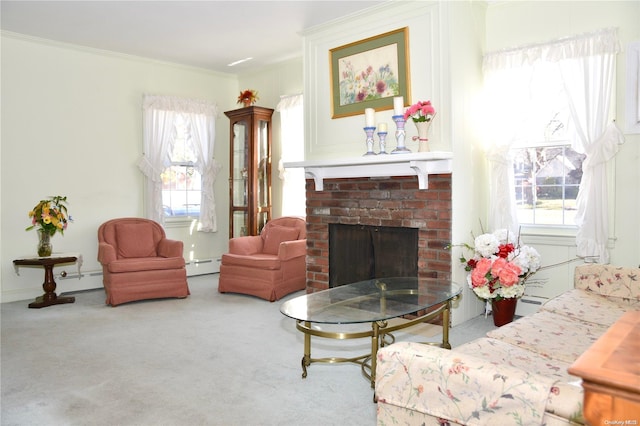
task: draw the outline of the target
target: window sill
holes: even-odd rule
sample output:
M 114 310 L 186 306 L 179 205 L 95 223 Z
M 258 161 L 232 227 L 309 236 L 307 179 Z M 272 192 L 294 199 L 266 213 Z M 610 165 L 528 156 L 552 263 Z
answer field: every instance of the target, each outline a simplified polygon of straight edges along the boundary
M 521 225 L 521 238 L 529 244 L 539 244 L 563 246 L 576 246 L 576 241 L 577 227 L 573 226 L 559 226 Z
M 198 218 L 188 217 L 183 218 L 165 218 L 164 223 L 165 228 L 188 228 L 193 226 L 197 226 Z
M 576 247 L 576 237 L 578 229 L 577 226 L 549 226 L 521 225 L 521 237 L 526 243 L 531 245 L 535 244 L 561 246 L 572 247 Z M 611 249 L 615 248 L 616 237 L 609 237 L 607 243 L 607 248 Z

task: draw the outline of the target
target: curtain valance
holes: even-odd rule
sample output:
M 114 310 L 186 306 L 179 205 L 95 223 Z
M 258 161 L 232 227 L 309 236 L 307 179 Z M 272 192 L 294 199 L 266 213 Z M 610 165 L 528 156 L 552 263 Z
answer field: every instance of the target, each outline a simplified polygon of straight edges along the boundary
M 611 28 L 560 39 L 546 43 L 535 44 L 486 54 L 483 60 L 483 71 L 488 71 L 529 66 L 538 61 L 556 62 L 566 59 L 582 58 L 591 56 L 617 53 L 621 51 L 616 28 Z
M 217 105 L 209 101 L 200 99 L 189 99 L 169 96 L 153 95 L 144 95 L 143 100 L 143 109 L 146 110 L 153 109 L 157 110 L 170 111 L 177 113 L 200 114 L 217 117 L 218 113 Z

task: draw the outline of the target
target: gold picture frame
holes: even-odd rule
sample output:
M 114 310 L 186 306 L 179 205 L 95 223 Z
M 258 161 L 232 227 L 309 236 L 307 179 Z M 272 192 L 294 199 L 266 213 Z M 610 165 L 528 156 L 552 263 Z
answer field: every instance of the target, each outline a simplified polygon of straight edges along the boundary
M 397 96 L 403 96 L 405 106 L 410 104 L 410 84 L 408 26 L 396 30 L 338 47 L 329 50 L 332 118 L 338 118 L 365 113 L 364 108 L 373 108 L 377 111 L 393 109 L 393 98 Z

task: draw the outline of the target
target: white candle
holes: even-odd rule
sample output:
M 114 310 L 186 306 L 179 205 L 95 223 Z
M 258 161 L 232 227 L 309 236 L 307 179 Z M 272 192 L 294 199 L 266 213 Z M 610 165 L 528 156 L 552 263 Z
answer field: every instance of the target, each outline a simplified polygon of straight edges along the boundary
M 365 111 L 365 127 L 374 127 L 375 119 L 375 109 L 373 108 L 366 108 Z
M 383 122 L 378 124 L 378 131 L 381 132 L 387 132 L 387 123 Z
M 404 100 L 402 96 L 398 96 L 393 98 L 394 112 L 395 116 L 404 114 Z

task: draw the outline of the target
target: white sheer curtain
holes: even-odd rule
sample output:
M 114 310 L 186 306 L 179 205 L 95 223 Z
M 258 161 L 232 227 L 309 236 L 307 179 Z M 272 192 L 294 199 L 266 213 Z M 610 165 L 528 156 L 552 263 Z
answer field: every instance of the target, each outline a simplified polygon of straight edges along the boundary
M 574 150 L 585 153 L 587 158 L 583 164 L 583 176 L 577 199 L 576 223 L 579 227 L 577 238 L 577 252 L 579 256 L 597 257 L 600 263 L 608 263 L 609 259 L 606 246 L 608 237 L 608 200 L 606 164 L 618 152 L 618 145 L 625 140 L 613 122 L 609 123 L 609 108 L 615 73 L 615 64 L 616 54 L 620 48 L 615 30 L 606 30 L 568 44 L 558 55 L 558 63 L 563 79 L 575 130 L 573 137 Z
M 283 216 L 306 216 L 305 169 L 299 168 L 284 169 L 283 162 L 304 161 L 304 127 L 303 104 L 303 95 L 297 95 L 283 96 L 275 109 L 281 114 L 281 149 L 282 155 L 278 165 L 279 175 L 283 182 L 283 197 L 282 212 Z
M 608 263 L 608 254 L 606 247 L 608 236 L 608 201 L 606 171 L 606 162 L 614 156 L 624 139 L 614 123 L 609 123 L 609 110 L 615 72 L 615 56 L 620 50 L 616 29 L 608 29 L 537 45 L 490 54 L 484 57 L 484 66 L 487 95 L 498 103 L 492 105 L 491 118 L 499 118 L 500 122 L 493 122 L 491 130 L 502 129 L 502 137 L 497 137 L 490 155 L 492 163 L 492 201 L 491 226 L 497 228 L 513 225 L 510 214 L 501 214 L 498 210 L 506 208 L 510 211 L 516 205 L 511 185 L 500 185 L 498 179 L 507 175 L 503 165 L 509 163 L 505 147 L 510 146 L 516 133 L 508 129 L 519 121 L 506 120 L 526 112 L 526 106 L 521 106 L 526 98 L 527 82 L 539 64 L 557 66 L 561 74 L 572 120 L 573 149 L 586 154 L 577 205 L 576 221 L 579 228 L 576 240 L 579 256 L 596 257 L 602 263 Z M 501 204 L 508 198 L 508 205 Z M 509 179 L 513 186 L 513 175 Z
M 177 114 L 183 114 L 192 129 L 191 135 L 198 150 L 198 157 L 195 165 L 202 176 L 202 194 L 200 216 L 198 230 L 205 232 L 217 232 L 217 224 L 215 212 L 215 202 L 213 194 L 213 184 L 220 168 L 216 163 L 213 156 L 215 139 L 215 119 L 217 115 L 217 107 L 209 101 L 186 99 L 167 96 L 143 95 L 143 154 L 137 164 L 146 178 L 145 204 L 147 209 L 147 217 L 163 224 L 164 220 L 164 213 L 162 203 L 162 187 L 161 174 L 170 164 L 169 152 L 176 134 L 174 123 Z
M 528 114 L 530 106 L 529 102 L 514 102 L 519 99 L 529 100 L 530 81 L 534 70 L 531 66 L 508 67 L 506 62 L 487 67 L 485 59 L 485 87 L 488 115 L 486 121 L 488 129 L 489 146 L 487 156 L 490 163 L 490 180 L 489 191 L 490 207 L 488 225 L 490 229 L 497 229 L 506 228 L 517 235 L 519 226 L 516 211 L 513 166 L 510 148 L 516 142 L 523 118 Z

